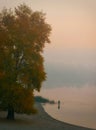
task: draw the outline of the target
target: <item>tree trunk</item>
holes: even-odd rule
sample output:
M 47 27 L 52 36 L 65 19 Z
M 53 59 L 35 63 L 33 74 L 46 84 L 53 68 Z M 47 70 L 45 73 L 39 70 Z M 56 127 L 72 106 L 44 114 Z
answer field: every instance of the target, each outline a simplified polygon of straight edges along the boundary
M 9 105 L 8 107 L 8 111 L 7 118 L 9 120 L 14 120 L 14 108 L 13 107 Z

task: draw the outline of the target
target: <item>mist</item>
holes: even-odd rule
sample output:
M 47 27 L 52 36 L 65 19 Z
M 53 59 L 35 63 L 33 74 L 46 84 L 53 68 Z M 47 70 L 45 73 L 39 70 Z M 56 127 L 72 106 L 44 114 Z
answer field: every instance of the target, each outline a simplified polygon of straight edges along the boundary
M 95 50 L 90 50 L 92 49 L 82 51 L 71 49 L 65 51 L 65 49 L 62 49 L 62 51 L 58 50 L 58 51 L 54 49 L 54 52 L 51 52 L 51 49 L 48 53 L 48 51 L 45 51 L 45 69 L 47 74 L 47 78 L 43 85 L 45 87 L 53 87 L 74 86 L 81 87 L 85 85 L 94 86 L 96 86 L 96 59 L 95 61 L 96 54 Z

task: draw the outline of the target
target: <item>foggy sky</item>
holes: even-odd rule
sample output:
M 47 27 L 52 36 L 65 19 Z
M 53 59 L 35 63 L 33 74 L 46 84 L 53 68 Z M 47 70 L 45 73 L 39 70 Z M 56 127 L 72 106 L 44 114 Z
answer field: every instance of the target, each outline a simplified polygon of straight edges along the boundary
M 25 3 L 30 6 L 33 10 L 37 10 L 42 11 L 47 14 L 46 15 L 46 20 L 52 27 L 52 33 L 50 37 L 51 41 L 51 44 L 46 45 L 46 47 L 44 50 L 45 68 L 47 72 L 47 83 L 52 85 L 53 81 L 56 82 L 58 78 L 58 84 L 59 82 L 63 84 L 66 82 L 71 83 L 69 84 L 76 82 L 76 81 L 81 83 L 83 80 L 87 82 L 95 82 L 96 76 L 96 0 L 47 0 L 49 1 L 41 0 L 0 0 L 0 10 L 4 7 L 11 8 L 13 8 L 20 4 Z

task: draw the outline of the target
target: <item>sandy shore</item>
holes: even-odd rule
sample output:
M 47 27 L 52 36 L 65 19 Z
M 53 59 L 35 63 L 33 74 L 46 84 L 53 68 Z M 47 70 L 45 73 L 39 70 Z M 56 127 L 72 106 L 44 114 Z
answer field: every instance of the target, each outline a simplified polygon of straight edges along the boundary
M 41 104 L 38 103 L 37 102 L 36 107 L 38 110 L 38 114 L 34 115 L 19 114 L 15 114 L 15 116 L 16 120 L 14 121 L 9 121 L 5 119 L 6 115 L 6 112 L 0 112 L 0 130 L 92 130 L 92 129 L 81 127 L 73 125 L 66 123 L 61 122 L 56 120 L 51 117 L 45 112 L 43 106 L 42 108 Z

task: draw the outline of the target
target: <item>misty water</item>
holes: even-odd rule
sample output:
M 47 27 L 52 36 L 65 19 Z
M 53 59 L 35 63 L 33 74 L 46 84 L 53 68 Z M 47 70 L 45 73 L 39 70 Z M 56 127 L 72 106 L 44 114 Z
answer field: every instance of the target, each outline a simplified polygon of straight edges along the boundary
M 45 69 L 47 73 L 47 79 L 44 83 L 40 93 L 38 94 L 44 97 L 49 99 L 58 102 L 59 99 L 61 103 L 59 110 L 57 104 L 52 105 L 48 104 L 44 105 L 45 111 L 50 115 L 56 119 L 65 122 L 77 125 L 96 129 L 96 53 L 95 48 L 91 49 L 71 49 L 58 48 L 54 46 L 55 47 L 52 47 L 46 48 L 44 55 L 45 59 Z
M 96 87 L 92 86 L 85 86 L 77 88 L 78 87 L 66 87 L 67 86 L 63 87 L 54 88 L 46 89 L 42 89 L 41 93 L 38 95 L 40 95 L 51 100 L 55 100 L 53 101 L 58 102 L 59 99 L 60 101 L 60 109 L 58 109 L 58 105 L 57 103 L 52 105 L 53 104 L 48 104 L 44 105 L 45 111 L 54 118 L 61 121 L 77 125 L 91 128 L 95 128 L 96 130 Z
M 93 67 L 87 66 L 75 66 L 75 67 L 71 65 L 70 66 L 62 64 L 57 64 L 53 63 L 55 64 L 50 64 L 46 65 L 47 75 L 47 81 L 44 83 L 40 93 L 37 95 L 40 95 L 51 100 L 53 100 L 56 102 L 58 102 L 59 99 L 61 103 L 60 105 L 60 109 L 58 109 L 58 104 L 51 105 L 49 104 L 44 105 L 45 111 L 54 118 L 61 121 L 77 125 L 96 129 L 96 70 L 94 64 Z

